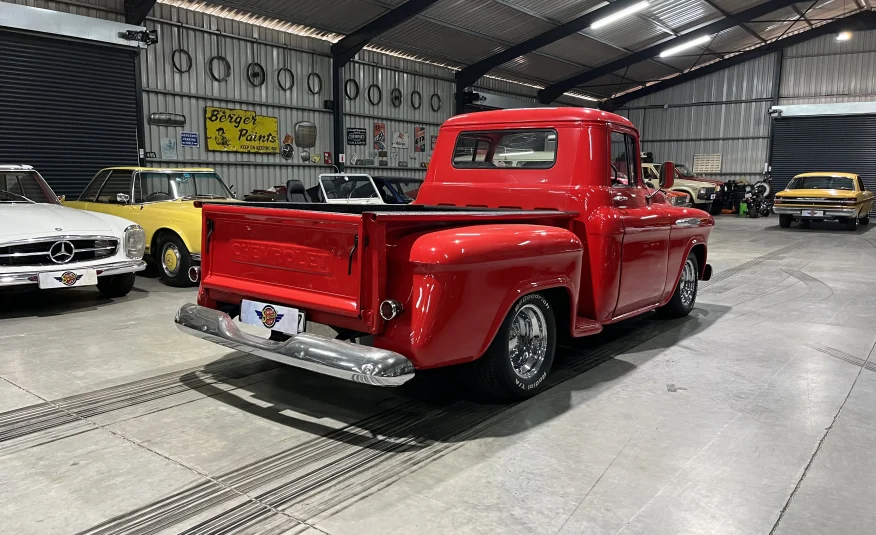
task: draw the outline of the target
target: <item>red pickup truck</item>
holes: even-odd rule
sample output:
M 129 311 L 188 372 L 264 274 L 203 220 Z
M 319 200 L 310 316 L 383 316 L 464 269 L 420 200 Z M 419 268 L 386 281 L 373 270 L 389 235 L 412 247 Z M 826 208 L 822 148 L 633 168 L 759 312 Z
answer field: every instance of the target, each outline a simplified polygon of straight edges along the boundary
M 714 221 L 706 212 L 657 201 L 657 191 L 642 185 L 638 132 L 626 118 L 598 110 L 572 108 L 491 111 L 453 117 L 442 125 L 426 178 L 415 203 L 407 205 L 342 205 L 278 203 L 203 203 L 202 275 L 197 304 L 184 304 L 175 320 L 181 330 L 240 351 L 345 379 L 381 386 L 397 386 L 412 378 L 417 370 L 462 364 L 463 376 L 491 394 L 508 399 L 521 399 L 538 392 L 550 370 L 559 336 L 582 337 L 600 332 L 603 326 L 656 309 L 670 316 L 688 315 L 694 305 L 699 281 L 710 277 L 706 246 Z M 232 318 L 238 315 L 245 322 L 273 330 L 268 339 L 242 332 Z M 308 321 L 330 326 L 339 334 L 335 338 L 304 332 Z M 661 169 L 663 187 L 669 188 L 675 171 L 671 162 Z

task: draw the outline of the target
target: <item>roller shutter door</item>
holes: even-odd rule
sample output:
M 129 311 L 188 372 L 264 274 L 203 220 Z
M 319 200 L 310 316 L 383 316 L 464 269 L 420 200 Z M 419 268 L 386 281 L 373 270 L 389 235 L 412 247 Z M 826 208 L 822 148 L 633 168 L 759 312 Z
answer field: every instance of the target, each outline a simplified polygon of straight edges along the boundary
M 796 174 L 818 171 L 835 171 L 855 173 L 861 176 L 866 187 L 876 193 L 876 115 L 850 115 L 846 116 L 820 116 L 777 118 L 773 122 L 773 138 L 771 154 L 772 182 L 774 192 L 784 189 Z
M 0 31 L 0 144 L 0 163 L 30 164 L 36 167 L 58 194 L 77 196 L 101 167 L 138 164 L 137 121 L 137 100 L 134 53 L 129 50 L 19 33 Z

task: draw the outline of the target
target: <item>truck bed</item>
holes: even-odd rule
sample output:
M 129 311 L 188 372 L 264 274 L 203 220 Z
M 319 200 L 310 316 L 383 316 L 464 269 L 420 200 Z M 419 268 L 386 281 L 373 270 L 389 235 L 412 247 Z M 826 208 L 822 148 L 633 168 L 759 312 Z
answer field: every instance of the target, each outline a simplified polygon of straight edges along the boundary
M 388 247 L 405 236 L 438 228 L 448 228 L 491 223 L 508 224 L 527 223 L 567 228 L 577 213 L 542 210 L 498 209 L 446 206 L 402 205 L 332 205 L 317 203 L 211 203 L 203 202 L 202 288 L 217 301 L 236 304 L 242 296 L 267 302 L 300 307 L 316 321 L 363 332 L 377 332 L 383 325 L 376 309 L 385 297 Z
M 336 204 L 316 203 L 262 202 L 222 202 L 204 201 L 201 206 L 226 206 L 268 208 L 282 210 L 299 210 L 313 212 L 348 214 L 378 213 L 382 215 L 405 214 L 441 215 L 448 214 L 465 215 L 470 216 L 479 214 L 504 217 L 531 216 L 538 217 L 564 215 L 570 217 L 575 217 L 577 212 L 562 212 L 554 210 L 527 210 L 511 207 L 490 208 L 484 207 L 444 205 L 419 205 L 415 204 L 393 205 Z

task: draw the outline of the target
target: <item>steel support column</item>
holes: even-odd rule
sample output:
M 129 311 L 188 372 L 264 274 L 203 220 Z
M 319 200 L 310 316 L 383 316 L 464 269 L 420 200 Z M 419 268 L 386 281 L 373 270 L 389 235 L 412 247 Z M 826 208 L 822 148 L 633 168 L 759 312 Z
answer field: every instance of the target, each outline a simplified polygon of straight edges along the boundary
M 331 70 L 332 78 L 331 82 L 332 88 L 333 110 L 333 142 L 334 162 L 339 172 L 344 172 L 345 162 L 341 162 L 341 155 L 345 155 L 345 123 L 344 118 L 345 96 L 343 90 L 343 75 L 344 65 L 338 57 L 333 54 L 332 57 Z

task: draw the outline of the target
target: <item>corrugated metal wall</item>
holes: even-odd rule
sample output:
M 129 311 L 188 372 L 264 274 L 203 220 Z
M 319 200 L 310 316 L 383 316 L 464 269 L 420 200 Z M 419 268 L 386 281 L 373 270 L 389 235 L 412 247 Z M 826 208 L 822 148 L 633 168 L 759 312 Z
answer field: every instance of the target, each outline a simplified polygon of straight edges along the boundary
M 779 103 L 784 105 L 799 104 L 811 104 L 876 101 L 876 31 L 855 32 L 853 39 L 843 42 L 836 41 L 833 35 L 826 35 L 785 49 L 780 98 Z
M 670 160 L 691 166 L 695 154 L 722 154 L 722 172 L 710 176 L 723 179 L 755 178 L 761 174 L 768 155 L 770 120 L 767 112 L 771 104 L 775 76 L 776 56 L 771 54 L 630 102 L 621 112 L 640 128 L 643 150 L 653 152 L 656 161 Z
M 659 161 L 672 160 L 691 165 L 696 153 L 723 153 L 722 173 L 713 176 L 720 178 L 739 178 L 760 175 L 768 158 L 770 119 L 767 113 L 774 96 L 776 54 L 771 54 L 630 102 L 620 112 L 632 120 L 642 131 L 643 150 L 651 151 Z M 784 49 L 778 104 L 787 105 L 876 101 L 876 31 L 856 32 L 851 41 L 837 42 L 834 35 L 826 35 Z

